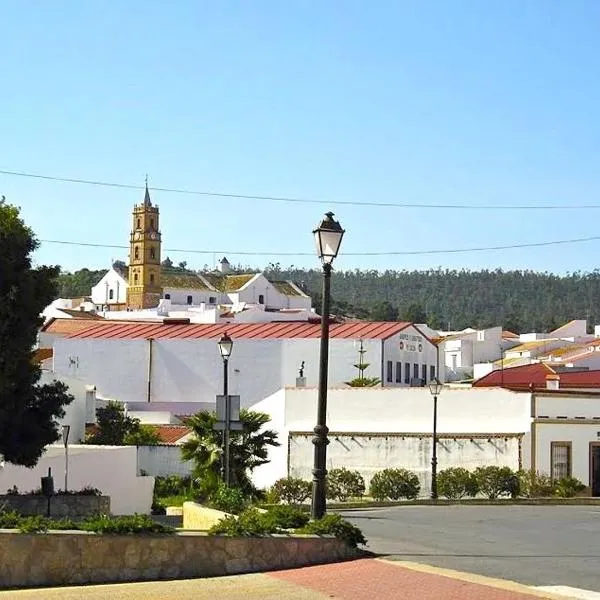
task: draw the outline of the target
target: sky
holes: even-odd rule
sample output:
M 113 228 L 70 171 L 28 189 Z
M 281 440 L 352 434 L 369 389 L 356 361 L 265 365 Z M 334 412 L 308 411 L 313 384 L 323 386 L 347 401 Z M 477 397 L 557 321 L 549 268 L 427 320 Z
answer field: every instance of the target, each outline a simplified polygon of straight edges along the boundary
M 473 0 L 365 1 L 229 0 L 127 1 L 7 0 L 0 4 L 0 170 L 140 186 L 134 189 L 67 183 L 0 174 L 0 194 L 20 209 L 39 239 L 121 246 L 128 244 L 132 205 L 142 199 L 145 174 L 151 187 L 232 194 L 302 198 L 319 202 L 297 203 L 152 191 L 161 211 L 164 254 L 195 268 L 213 265 L 224 253 L 232 263 L 261 267 L 271 263 L 318 268 L 311 231 L 326 211 L 332 210 L 346 231 L 336 269 L 516 268 L 562 273 L 595 270 L 600 240 L 551 246 L 462 253 L 359 256 L 368 252 L 417 252 L 546 242 L 597 236 L 600 217 L 600 39 L 600 4 L 594 0 L 477 2 Z M 45 241 L 35 255 L 39 263 L 60 264 L 66 269 L 108 267 L 113 259 L 127 259 L 127 249 L 62 245 Z M 458 204 L 479 207 L 538 206 L 539 210 L 417 208 L 335 205 L 333 201 L 406 204 Z M 599 208 L 553 209 L 547 207 L 588 205 Z

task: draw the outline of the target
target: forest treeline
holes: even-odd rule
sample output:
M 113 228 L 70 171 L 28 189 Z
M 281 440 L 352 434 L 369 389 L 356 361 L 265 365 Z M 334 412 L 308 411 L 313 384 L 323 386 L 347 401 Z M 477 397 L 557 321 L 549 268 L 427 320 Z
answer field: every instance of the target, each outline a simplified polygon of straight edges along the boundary
M 432 328 L 458 330 L 469 326 L 477 328 L 501 325 L 506 329 L 519 333 L 529 331 L 549 331 L 572 319 L 588 319 L 589 326 L 600 322 L 600 269 L 589 273 L 575 272 L 563 276 L 545 272 L 489 270 L 473 271 L 466 270 L 384 271 L 357 270 L 334 272 L 332 278 L 332 312 L 346 316 L 376 320 L 409 320 L 415 322 L 427 322 Z M 264 272 L 271 279 L 291 279 L 300 285 L 313 297 L 315 308 L 319 308 L 322 280 L 320 269 L 283 268 L 278 264 L 271 263 Z M 91 288 L 107 271 L 82 269 L 73 273 L 62 273 L 59 277 L 60 297 L 75 297 L 89 295 Z M 236 271 L 256 270 L 237 266 Z M 178 268 L 187 269 L 185 263 L 180 263 Z

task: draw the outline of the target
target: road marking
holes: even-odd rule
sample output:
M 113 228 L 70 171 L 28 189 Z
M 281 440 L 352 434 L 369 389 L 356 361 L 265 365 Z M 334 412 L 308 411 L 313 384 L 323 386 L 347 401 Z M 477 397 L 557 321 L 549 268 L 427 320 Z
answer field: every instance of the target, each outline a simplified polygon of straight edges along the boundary
M 598 592 L 586 590 L 565 586 L 536 586 L 534 589 L 545 591 L 555 594 L 565 596 L 572 599 L 581 600 L 600 600 L 600 593 Z
M 564 594 L 559 594 L 552 591 L 533 587 L 518 583 L 513 581 L 500 579 L 444 568 L 408 561 L 391 561 L 384 559 L 375 559 L 380 561 L 385 562 L 417 571 L 438 575 L 467 582 L 491 587 L 552 600 L 565 600 Z M 600 595 L 596 597 L 585 598 L 584 600 L 600 600 Z

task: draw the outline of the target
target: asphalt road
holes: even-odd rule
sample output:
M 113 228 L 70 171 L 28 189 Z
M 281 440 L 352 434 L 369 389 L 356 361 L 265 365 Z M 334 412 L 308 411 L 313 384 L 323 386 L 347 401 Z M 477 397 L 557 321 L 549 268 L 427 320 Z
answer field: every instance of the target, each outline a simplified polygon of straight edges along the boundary
M 368 550 L 398 560 L 414 561 L 431 565 L 515 581 L 532 586 L 568 586 L 600 592 L 600 507 L 584 506 L 452 506 L 428 507 L 409 506 L 359 511 L 350 511 L 341 514 L 361 528 L 369 542 Z

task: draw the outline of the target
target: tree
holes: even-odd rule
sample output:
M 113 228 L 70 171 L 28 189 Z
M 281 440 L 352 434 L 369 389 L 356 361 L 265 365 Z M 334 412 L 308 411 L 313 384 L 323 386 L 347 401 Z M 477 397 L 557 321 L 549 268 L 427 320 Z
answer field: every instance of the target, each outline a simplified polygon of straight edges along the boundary
M 167 256 L 161 263 L 162 266 L 168 268 L 173 268 L 173 261 Z
M 397 321 L 399 316 L 399 312 L 397 307 L 393 306 L 388 300 L 375 304 L 372 308 L 370 312 L 370 318 L 374 321 Z
M 279 446 L 276 432 L 263 428 L 270 420 L 270 416 L 264 413 L 243 409 L 239 412 L 243 430 L 230 432 L 230 451 L 231 485 L 238 487 L 250 496 L 256 492 L 249 475 L 255 468 L 268 462 L 268 448 Z M 215 431 L 213 427 L 217 420 L 216 412 L 201 411 L 188 419 L 186 423 L 193 431 L 194 435 L 187 441 L 182 444 L 182 459 L 194 462 L 194 475 L 199 481 L 201 493 L 207 497 L 219 486 L 222 461 L 222 432 Z
M 371 365 L 365 362 L 365 355 L 367 351 L 364 348 L 362 339 L 360 340 L 360 344 L 358 352 L 359 354 L 359 362 L 353 365 L 358 371 L 358 376 L 349 382 L 344 382 L 351 387 L 374 387 L 381 384 L 381 379 L 377 377 L 365 377 L 365 371 Z
M 7 462 L 32 467 L 36 465 L 46 446 L 59 439 L 57 420 L 64 416 L 64 407 L 73 401 L 73 397 L 67 393 L 67 386 L 60 382 L 43 385 L 38 384 L 41 374 L 40 366 L 32 363 L 33 348 L 36 343 L 38 330 L 42 323 L 40 313 L 56 297 L 59 268 L 42 266 L 32 269 L 31 254 L 39 245 L 32 231 L 19 216 L 19 209 L 6 203 L 3 196 L 0 203 L 0 452 Z
M 422 306 L 418 303 L 411 303 L 403 313 L 403 320 L 412 323 L 426 323 L 427 319 L 427 316 Z
M 160 439 L 152 427 L 145 425 L 141 425 L 139 419 L 128 416 L 125 412 L 123 404 L 116 401 L 109 401 L 106 407 L 101 407 L 96 410 L 97 428 L 86 439 L 86 444 L 103 445 L 155 445 L 159 443 Z

